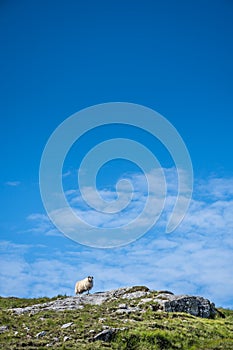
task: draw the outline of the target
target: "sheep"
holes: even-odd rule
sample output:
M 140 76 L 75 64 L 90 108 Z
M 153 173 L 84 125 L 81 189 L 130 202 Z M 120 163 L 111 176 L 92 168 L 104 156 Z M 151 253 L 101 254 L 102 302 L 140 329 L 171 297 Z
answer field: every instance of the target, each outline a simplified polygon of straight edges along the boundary
M 86 291 L 88 292 L 87 295 L 88 293 L 89 295 L 89 290 L 92 289 L 93 285 L 93 276 L 89 276 L 84 279 L 76 282 L 75 289 L 75 294 L 81 294 Z

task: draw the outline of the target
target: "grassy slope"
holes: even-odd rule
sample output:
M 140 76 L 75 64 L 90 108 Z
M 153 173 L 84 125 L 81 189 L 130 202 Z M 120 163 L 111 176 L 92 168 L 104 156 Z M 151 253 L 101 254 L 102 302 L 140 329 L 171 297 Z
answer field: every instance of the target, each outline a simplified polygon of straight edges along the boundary
M 7 309 L 13 307 L 21 307 L 52 300 L 47 298 L 35 299 L 0 298 L 0 326 L 4 325 L 8 325 L 8 330 L 0 335 L 0 349 L 60 349 L 126 349 L 144 350 L 157 349 L 183 349 L 192 350 L 196 349 L 200 350 L 217 349 L 233 349 L 233 311 L 220 309 L 226 317 L 213 320 L 197 318 L 190 315 L 179 313 L 169 313 L 154 311 L 148 306 L 146 312 L 142 313 L 132 313 L 129 315 L 117 315 L 115 311 L 121 300 L 112 301 L 99 306 L 93 306 L 87 305 L 81 310 L 61 312 L 49 311 L 45 311 L 32 315 L 27 313 L 22 315 L 14 315 Z M 127 327 L 128 329 L 124 331 L 120 331 L 115 338 L 110 343 L 100 342 L 92 342 L 93 335 L 103 330 L 106 325 L 112 327 L 120 328 Z M 65 329 L 60 328 L 62 325 L 69 322 L 74 322 L 71 326 Z M 40 331 L 46 331 L 46 335 L 40 338 L 35 337 Z M 132 306 L 138 304 L 133 300 L 126 303 Z M 70 338 L 64 342 L 65 336 Z M 51 347 L 46 346 L 49 343 Z

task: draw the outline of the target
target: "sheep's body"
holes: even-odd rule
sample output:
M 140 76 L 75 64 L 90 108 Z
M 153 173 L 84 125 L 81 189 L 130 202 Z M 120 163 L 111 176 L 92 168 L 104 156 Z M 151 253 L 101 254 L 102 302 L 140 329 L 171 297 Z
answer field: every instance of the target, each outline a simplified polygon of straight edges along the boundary
M 89 276 L 84 279 L 77 282 L 76 281 L 75 290 L 75 294 L 81 294 L 86 291 L 88 291 L 88 295 L 89 294 L 89 290 L 92 289 L 93 285 L 93 277 L 91 276 Z

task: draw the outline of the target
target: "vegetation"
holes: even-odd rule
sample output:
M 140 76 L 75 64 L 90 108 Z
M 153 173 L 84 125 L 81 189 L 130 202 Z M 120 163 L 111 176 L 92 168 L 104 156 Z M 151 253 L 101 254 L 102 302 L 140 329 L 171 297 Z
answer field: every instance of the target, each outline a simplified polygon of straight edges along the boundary
M 8 326 L 0 332 L 0 349 L 8 350 L 28 349 L 87 349 L 91 350 L 98 349 L 140 350 L 161 349 L 202 350 L 233 349 L 233 310 L 219 309 L 226 318 L 206 319 L 199 318 L 183 313 L 167 313 L 159 311 L 152 307 L 145 307 L 145 312 L 136 312 L 121 314 L 116 313 L 119 303 L 125 303 L 125 299 L 107 302 L 99 306 L 86 305 L 83 309 L 70 311 L 42 311 L 35 314 L 25 313 L 18 316 L 9 309 L 15 307 L 23 307 L 53 300 L 61 296 L 51 299 L 46 298 L 34 299 L 0 298 L 0 326 Z M 97 341 L 93 342 L 93 337 L 107 327 L 113 328 L 122 328 L 110 342 Z M 126 301 L 131 307 L 135 306 L 135 300 Z M 62 328 L 62 324 L 73 323 L 66 328 Z M 44 331 L 43 336 L 37 335 Z

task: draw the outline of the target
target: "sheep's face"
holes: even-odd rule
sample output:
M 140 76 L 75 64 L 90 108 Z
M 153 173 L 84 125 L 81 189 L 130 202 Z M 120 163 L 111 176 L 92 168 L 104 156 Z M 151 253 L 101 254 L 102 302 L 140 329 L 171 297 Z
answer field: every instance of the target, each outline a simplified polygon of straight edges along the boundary
M 93 276 L 88 276 L 88 281 L 91 282 L 93 281 Z

